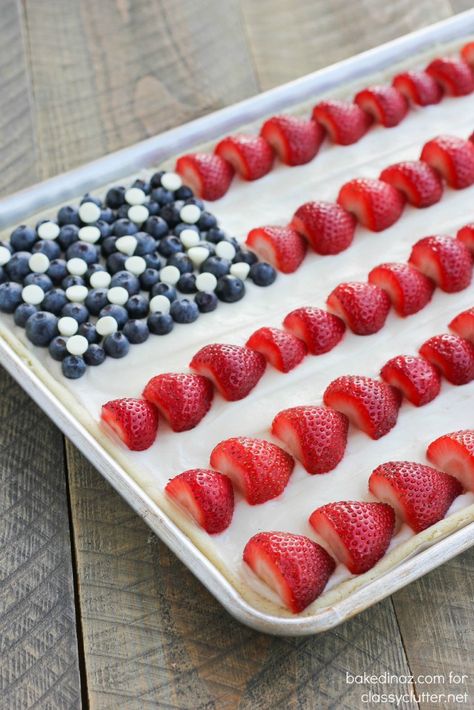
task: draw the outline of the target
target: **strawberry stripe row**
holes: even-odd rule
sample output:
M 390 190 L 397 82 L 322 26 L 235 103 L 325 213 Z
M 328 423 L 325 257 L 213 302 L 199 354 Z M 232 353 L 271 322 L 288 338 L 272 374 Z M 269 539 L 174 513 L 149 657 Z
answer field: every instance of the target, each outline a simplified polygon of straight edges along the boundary
M 286 165 L 292 166 L 305 164 L 316 156 L 326 134 L 332 143 L 343 145 L 353 144 L 363 137 L 374 121 L 387 128 L 398 125 L 408 113 L 410 103 L 420 107 L 438 103 L 444 95 L 456 97 L 469 94 L 474 90 L 473 57 L 470 43 L 461 50 L 461 58 L 439 58 L 432 61 L 424 71 L 409 71 L 395 76 L 391 86 L 375 85 L 360 91 L 351 102 L 332 100 L 323 101 L 316 105 L 309 120 L 289 115 L 278 115 L 267 120 L 262 127 L 259 135 L 238 135 L 226 137 L 217 144 L 213 153 L 195 153 L 182 156 L 176 163 L 176 170 L 201 198 L 209 200 L 217 200 L 229 190 L 235 172 L 244 180 L 256 180 L 267 174 L 273 167 L 275 155 Z

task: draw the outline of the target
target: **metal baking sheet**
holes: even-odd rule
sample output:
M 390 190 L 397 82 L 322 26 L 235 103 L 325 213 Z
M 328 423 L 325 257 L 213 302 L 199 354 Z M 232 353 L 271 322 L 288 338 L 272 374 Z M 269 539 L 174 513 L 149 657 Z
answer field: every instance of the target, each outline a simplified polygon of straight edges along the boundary
M 32 398 L 82 452 L 120 494 L 200 580 L 226 609 L 241 622 L 266 633 L 289 635 L 307 635 L 327 630 L 365 609 L 470 547 L 474 544 L 474 523 L 467 520 L 465 526 L 446 536 L 441 535 L 420 545 L 417 552 L 390 571 L 353 592 L 350 596 L 307 616 L 281 617 L 264 613 L 250 605 L 239 592 L 109 454 L 36 374 L 26 358 L 22 358 L 0 337 L 1 363 Z M 179 127 L 12 195 L 0 201 L 0 230 L 20 222 L 39 211 L 142 169 L 159 163 L 178 153 L 272 112 L 280 111 L 344 84 L 385 69 L 396 63 L 439 44 L 452 42 L 474 33 L 474 9 L 411 34 Z

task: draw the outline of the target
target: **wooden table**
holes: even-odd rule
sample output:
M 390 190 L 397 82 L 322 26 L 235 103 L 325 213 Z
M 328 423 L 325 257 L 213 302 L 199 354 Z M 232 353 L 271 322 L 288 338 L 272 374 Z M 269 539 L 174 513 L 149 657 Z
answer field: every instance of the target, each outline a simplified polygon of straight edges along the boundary
M 468 703 L 451 707 L 474 707 L 473 623 L 474 549 L 343 625 L 316 638 L 272 638 L 242 627 L 227 614 L 4 372 L 0 373 L 0 700 L 2 710 L 37 708 L 219 708 L 342 708 L 377 707 L 363 698 L 366 692 L 452 691 L 472 693 Z M 0 34 L 0 191 L 2 195 L 165 129 L 470 6 L 468 1 L 397 0 L 382 7 L 376 0 L 354 3 L 318 0 L 180 0 L 101 0 L 0 0 L 1 21 Z M 347 681 L 346 674 L 394 674 L 399 676 L 444 675 L 447 682 L 366 682 L 361 685 Z M 449 673 L 468 674 L 468 683 L 457 685 L 449 680 Z M 415 709 L 417 702 L 406 698 L 398 707 Z M 436 707 L 428 700 L 421 700 L 420 708 Z

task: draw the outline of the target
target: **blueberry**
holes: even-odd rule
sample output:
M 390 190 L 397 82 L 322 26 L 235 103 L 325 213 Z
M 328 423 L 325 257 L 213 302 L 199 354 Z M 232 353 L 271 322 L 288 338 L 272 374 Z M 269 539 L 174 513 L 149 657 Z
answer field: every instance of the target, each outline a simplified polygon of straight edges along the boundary
M 150 181 L 150 185 L 152 189 L 156 187 L 162 186 L 161 185 L 161 178 L 165 173 L 167 171 L 162 170 L 158 171 L 151 176 Z
M 218 298 L 214 292 L 198 292 L 195 297 L 195 301 L 201 313 L 205 313 L 213 311 L 217 308 L 218 304 Z
M 66 263 L 65 259 L 56 259 L 51 261 L 48 269 L 46 273 L 49 277 L 55 283 L 60 283 L 68 274 Z
M 99 317 L 112 316 L 117 322 L 119 328 L 123 328 L 128 319 L 128 313 L 125 307 L 114 304 L 108 304 L 99 312 Z
M 150 190 L 150 182 L 140 178 L 136 178 L 130 187 L 142 189 L 141 190 L 146 193 L 144 194 L 149 194 Z
M 246 263 L 250 266 L 258 262 L 258 258 L 256 254 L 248 250 L 244 249 L 237 249 L 236 254 L 233 260 L 233 263 Z
M 80 202 L 81 205 L 86 202 L 92 202 L 98 206 L 98 207 L 102 208 L 102 201 L 100 198 L 92 196 L 90 193 L 85 193 Z
M 180 211 L 184 204 L 184 202 L 180 201 L 175 201 L 175 202 L 164 205 L 160 211 L 160 215 L 171 228 L 177 225 L 181 220 L 180 215 Z
M 250 277 L 256 285 L 261 286 L 268 286 L 272 284 L 275 280 L 277 275 L 276 271 L 273 266 L 265 262 L 257 262 L 251 266 L 249 274 Z
M 6 282 L 0 285 L 0 311 L 12 314 L 22 301 L 22 286 L 15 282 Z
M 95 223 L 95 226 L 99 229 L 100 233 L 100 239 L 104 239 L 108 237 L 112 234 L 112 225 L 108 222 L 106 220 L 100 219 Z
M 170 256 L 167 260 L 167 265 L 177 267 L 181 274 L 186 274 L 194 272 L 194 265 L 191 259 L 183 252 L 179 252 Z
M 186 199 L 186 204 L 193 204 L 197 206 L 201 209 L 201 211 L 205 209 L 205 205 L 203 201 L 200 198 L 193 196 Z
M 215 253 L 215 245 L 212 243 L 206 240 L 202 240 L 195 246 L 203 247 L 207 249 L 209 253 L 210 256 L 213 256 Z
M 29 260 L 31 257 L 31 253 L 22 251 L 20 251 L 13 254 L 12 256 L 5 266 L 6 273 L 11 280 L 21 283 L 26 275 L 30 273 Z
M 71 286 L 78 285 L 84 286 L 87 283 L 83 277 L 70 274 L 64 278 L 61 283 L 61 286 L 64 291 Z
M 151 253 L 147 254 L 143 257 L 148 268 L 154 269 L 159 271 L 163 265 L 159 253 L 156 251 Z
M 68 300 L 63 289 L 58 288 L 54 288 L 49 291 L 46 294 L 41 305 L 43 311 L 47 311 L 59 316 L 63 308 L 68 302 Z
M 36 233 L 34 229 L 26 225 L 22 225 L 15 228 L 11 234 L 10 239 L 11 247 L 16 251 L 26 251 L 30 250 L 37 239 Z
M 25 278 L 23 282 L 24 286 L 31 285 L 38 285 L 45 293 L 53 288 L 53 283 L 47 274 L 33 273 L 29 273 Z
M 183 273 L 177 283 L 177 289 L 182 293 L 187 294 L 191 294 L 196 292 L 196 276 L 192 273 Z
M 115 218 L 115 214 L 113 210 L 109 207 L 111 206 L 106 206 L 101 209 L 101 213 L 98 222 L 103 222 L 109 224 L 113 222 Z
M 125 306 L 130 318 L 134 319 L 143 318 L 148 315 L 149 307 L 149 303 L 148 299 L 138 293 L 137 295 L 132 295 Z
M 178 237 L 174 236 L 165 236 L 159 243 L 157 247 L 158 252 L 164 257 L 167 258 L 173 254 L 181 251 L 183 247 L 181 242 Z
M 110 287 L 117 287 L 117 286 L 125 288 L 128 292 L 130 296 L 137 294 L 140 290 L 140 283 L 138 278 L 133 274 L 125 270 L 114 273 L 111 282 Z
M 193 190 L 187 185 L 183 185 L 175 191 L 175 198 L 179 200 L 188 200 L 194 196 Z
M 88 348 L 83 357 L 87 365 L 92 366 L 97 366 L 103 363 L 106 358 L 106 353 L 103 347 L 95 343 L 91 343 Z
M 170 302 L 173 302 L 177 297 L 177 293 L 176 289 L 172 286 L 168 284 L 162 283 L 161 282 L 156 284 L 152 287 L 151 294 L 152 298 L 157 295 L 163 295 L 167 297 Z
M 222 232 L 223 236 L 220 240 L 225 237 L 225 233 L 221 230 L 217 228 L 217 218 L 212 214 L 204 209 L 201 213 L 200 217 L 197 223 L 199 229 L 203 231 L 211 231 L 219 234 L 219 236 Z M 213 241 L 210 239 L 208 234 L 208 240 Z
M 139 230 L 137 225 L 132 222 L 132 221 L 125 217 L 126 218 L 120 218 L 116 220 L 113 226 L 113 235 L 118 237 L 128 235 L 132 235 L 136 234 Z
M 179 236 L 183 230 L 190 230 L 195 231 L 199 236 L 199 231 L 198 227 L 194 224 L 189 224 L 181 222 L 174 227 L 173 232 L 175 236 Z
M 66 259 L 77 258 L 81 258 L 89 265 L 97 262 L 99 258 L 98 249 L 94 244 L 86 243 L 88 242 L 76 241 L 67 248 L 66 255 Z
M 128 257 L 127 255 L 119 252 L 114 252 L 107 257 L 106 262 L 106 267 L 110 274 L 114 274 L 124 269 L 126 261 Z
M 106 288 L 98 288 L 96 289 L 91 289 L 88 294 L 85 300 L 85 305 L 91 314 L 95 316 L 98 315 L 102 308 L 104 308 L 108 303 L 108 299 L 107 295 L 108 291 Z
M 57 240 L 61 248 L 66 251 L 69 246 L 73 243 L 79 240 L 79 227 L 76 225 L 72 225 L 71 224 L 62 226 Z
M 208 229 L 206 238 L 210 243 L 216 244 L 226 239 L 227 237 L 225 232 L 221 228 L 213 227 Z M 201 214 L 201 218 L 203 214 L 209 214 L 205 212 Z
M 67 355 L 62 362 L 62 372 L 65 377 L 69 379 L 78 379 L 84 375 L 86 371 L 87 367 L 83 357 L 71 355 Z
M 55 336 L 51 341 L 48 347 L 49 353 L 54 360 L 61 361 L 66 357 L 68 353 L 66 345 L 66 339 L 61 336 Z
M 158 202 L 154 201 L 149 201 L 146 205 L 147 208 L 150 216 L 155 216 L 159 215 L 160 210 L 161 206 Z
M 125 194 L 126 188 L 122 186 L 116 186 L 109 189 L 106 195 L 105 200 L 105 204 L 109 207 L 115 210 L 125 203 Z
M 140 276 L 139 279 L 142 289 L 149 291 L 153 286 L 159 282 L 159 270 L 157 269 L 148 267 Z
M 58 334 L 57 327 L 58 318 L 52 313 L 44 311 L 38 311 L 32 314 L 28 319 L 25 326 L 27 338 L 36 346 L 48 346 L 52 339 Z
M 160 205 L 160 209 L 164 206 L 173 202 L 175 198 L 174 197 L 173 193 L 160 186 L 153 189 L 150 196 L 152 200 Z
M 79 215 L 78 209 L 70 205 L 67 205 L 60 208 L 57 214 L 57 222 L 60 227 L 67 225 L 72 225 L 81 226 L 81 221 Z
M 168 225 L 165 220 L 161 217 L 157 215 L 153 215 L 148 218 L 143 226 L 143 230 L 150 235 L 156 239 L 161 239 L 169 233 L 169 229 Z
M 64 306 L 61 311 L 61 316 L 69 316 L 73 318 L 80 324 L 89 320 L 89 314 L 88 310 L 84 304 L 67 302 Z
M 219 300 L 224 302 L 231 303 L 241 300 L 245 294 L 246 289 L 243 281 L 240 279 L 230 275 L 226 275 L 219 278 L 216 287 L 215 293 Z
M 87 271 L 85 277 L 88 283 L 90 284 L 90 281 L 91 277 L 94 273 L 101 272 L 105 272 L 106 270 L 103 265 L 99 263 L 95 263 L 90 266 Z
M 105 238 L 101 245 L 101 249 L 102 255 L 106 257 L 113 253 L 117 252 L 116 244 L 117 238 L 116 236 L 110 236 Z
M 114 358 L 121 358 L 127 355 L 131 346 L 128 339 L 122 332 L 115 332 L 104 339 L 103 347 L 107 355 Z
M 123 329 L 123 333 L 128 339 L 131 344 L 140 344 L 146 341 L 150 334 L 146 321 L 137 319 L 130 319 L 125 325 Z
M 221 257 L 215 256 L 210 256 L 201 264 L 200 271 L 203 272 L 209 272 L 218 278 L 228 274 L 230 269 L 231 263 L 230 261 Z
M 128 212 L 130 208 L 130 206 L 128 203 L 124 203 L 117 209 L 116 214 L 117 219 L 122 219 L 127 220 L 128 218 Z
M 158 335 L 164 335 L 168 334 L 172 330 L 174 326 L 174 322 L 170 314 L 164 314 L 160 312 L 154 312 L 148 317 L 147 322 L 148 327 L 151 333 Z
M 6 272 L 3 266 L 0 266 L 0 284 L 5 283 L 8 279 Z
M 171 305 L 170 310 L 170 314 L 175 322 L 182 323 L 190 323 L 195 321 L 199 315 L 199 310 L 197 304 L 187 299 L 182 299 L 180 300 L 175 300 Z
M 137 245 L 134 252 L 134 255 L 141 256 L 152 253 L 156 250 L 157 246 L 155 238 L 149 234 L 145 232 L 139 232 L 134 235 L 137 241 Z
M 49 259 L 51 261 L 55 259 L 60 258 L 61 254 L 61 249 L 60 245 L 57 241 L 51 240 L 40 240 L 36 241 L 32 248 L 32 252 L 35 253 L 39 252 L 45 254 Z
M 91 321 L 87 321 L 80 324 L 78 330 L 78 334 L 83 336 L 87 339 L 90 344 L 96 343 L 100 340 L 100 336 L 97 332 L 96 327 Z
M 14 321 L 16 325 L 21 327 L 25 327 L 26 322 L 30 316 L 34 313 L 38 311 L 38 307 L 36 305 L 25 303 L 20 303 L 17 307 L 14 312 Z

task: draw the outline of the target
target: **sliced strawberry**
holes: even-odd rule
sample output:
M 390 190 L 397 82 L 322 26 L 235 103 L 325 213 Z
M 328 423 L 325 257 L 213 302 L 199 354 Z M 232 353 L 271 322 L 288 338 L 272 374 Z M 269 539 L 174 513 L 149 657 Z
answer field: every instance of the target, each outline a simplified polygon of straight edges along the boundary
M 396 423 L 401 402 L 401 396 L 398 390 L 385 383 L 369 377 L 347 375 L 335 379 L 326 389 L 324 393 L 324 404 L 346 415 L 353 425 L 367 434 L 373 439 L 379 439 L 390 431 Z
M 356 94 L 354 101 L 361 109 L 365 111 L 384 127 L 393 127 L 399 124 L 405 117 L 408 111 L 408 103 L 404 95 L 396 88 L 392 86 L 376 85 L 367 88 Z
M 399 517 L 416 532 L 421 532 L 443 518 L 454 500 L 462 491 L 461 485 L 456 479 L 429 466 L 412 462 L 398 461 L 381 464 L 373 471 L 369 479 L 369 490 L 376 498 L 391 505 Z
M 468 64 L 471 68 L 474 67 L 474 41 L 471 41 L 462 47 L 460 54 L 463 61 Z
M 377 332 L 383 327 L 390 309 L 391 302 L 389 297 L 383 289 L 373 283 L 355 282 L 346 282 L 338 285 L 327 298 L 327 303 L 331 310 L 344 320 L 346 324 L 356 335 L 369 335 Z
M 305 342 L 309 352 L 314 355 L 320 355 L 330 351 L 339 343 L 343 336 L 345 331 L 345 324 L 340 318 L 322 309 L 314 307 L 301 307 L 289 313 L 284 319 L 283 324 L 286 329 Z
M 298 232 L 305 237 L 315 252 L 322 255 L 337 254 L 349 247 L 353 240 L 356 224 L 354 216 L 335 203 L 317 201 L 305 203 L 297 209 L 293 217 L 291 225 Z
M 158 413 L 154 406 L 145 400 L 136 398 L 123 398 L 109 401 L 102 406 L 101 413 L 101 418 L 120 438 L 127 447 L 134 451 L 140 451 L 148 449 L 156 439 L 159 424 Z
M 143 392 L 143 397 L 154 405 L 166 419 L 174 432 L 181 432 L 194 428 L 208 412 L 211 406 L 214 392 L 212 382 L 202 375 L 178 373 L 166 373 L 154 377 L 148 382 Z
M 238 174 L 245 180 L 252 181 L 260 178 L 267 174 L 272 168 L 274 159 L 273 151 L 267 141 L 261 136 L 236 135 L 225 138 L 219 142 L 215 149 L 214 153 L 230 163 Z
M 250 505 L 260 504 L 277 497 L 284 491 L 294 467 L 294 460 L 288 453 L 273 443 L 260 439 L 245 437 L 236 437 L 220 442 L 213 450 L 210 457 L 210 465 L 230 478 L 234 485 L 242 494 Z
M 284 532 L 261 532 L 253 536 L 247 543 L 242 557 L 246 563 L 261 580 L 277 593 L 285 606 L 294 613 L 300 613 L 321 594 L 335 568 L 335 562 L 322 547 L 305 536 Z
M 309 405 L 295 407 L 281 411 L 275 417 L 272 423 L 272 434 L 283 442 L 294 456 L 299 460 L 309 474 L 319 474 L 326 473 L 334 469 L 343 458 L 347 442 L 348 420 L 344 415 L 329 408 Z
M 398 74 L 393 80 L 393 86 L 399 91 L 412 103 L 421 106 L 439 103 L 443 95 L 443 91 L 438 83 L 426 71 L 408 71 Z
M 327 504 L 315 510 L 309 518 L 309 522 L 315 531 L 324 541 L 339 562 L 345 565 L 352 574 L 361 574 L 371 569 L 384 555 L 390 543 L 395 528 L 395 514 L 392 507 L 384 503 L 375 502 L 342 501 Z
M 353 213 L 362 226 L 377 232 L 385 230 L 397 221 L 401 215 L 405 204 L 405 198 L 402 193 L 392 186 L 381 180 L 365 178 L 357 178 L 343 185 L 339 192 L 337 202 L 346 210 Z
M 390 184 L 404 194 L 409 203 L 418 208 L 422 208 L 430 206 L 440 201 L 443 193 L 443 183 L 438 173 L 428 163 L 421 161 L 408 161 L 395 164 L 383 170 L 380 175 L 381 180 Z
M 464 244 L 470 252 L 474 259 L 474 224 L 468 224 L 459 229 L 457 233 L 456 238 Z
M 315 157 L 324 138 L 324 132 L 320 125 L 311 120 L 289 115 L 278 115 L 269 119 L 263 124 L 260 134 L 270 145 L 283 163 L 292 166 L 306 164 Z
M 165 491 L 175 505 L 188 515 L 201 527 L 210 534 L 215 534 L 223 531 L 231 524 L 234 508 L 234 495 L 231 481 L 228 477 L 215 471 L 204 469 L 191 469 L 180 474 L 171 479 L 165 487 Z
M 451 320 L 449 324 L 449 329 L 458 335 L 468 340 L 474 344 L 474 307 L 473 307 L 464 311 Z
M 442 135 L 427 142 L 424 146 L 421 153 L 420 159 L 428 163 L 433 168 L 437 170 L 446 181 L 451 188 L 458 189 L 464 189 L 474 183 L 474 143 L 456 136 Z
M 247 347 L 227 344 L 210 344 L 200 349 L 191 360 L 190 368 L 207 377 L 211 380 L 224 398 L 229 401 L 235 401 L 246 397 L 256 385 L 264 373 L 266 366 L 266 360 L 261 354 Z
M 471 281 L 473 264 L 470 253 L 465 245 L 459 240 L 443 235 L 433 235 L 421 239 L 413 246 L 408 262 L 417 268 L 428 277 L 434 280 L 442 290 L 449 293 L 461 291 L 467 287 Z
M 385 263 L 373 268 L 368 277 L 369 282 L 383 289 L 388 295 L 396 312 L 403 317 L 411 315 L 422 309 L 430 302 L 435 286 L 434 282 L 410 264 L 398 263 Z
M 253 333 L 247 342 L 246 346 L 262 354 L 270 365 L 282 372 L 288 372 L 295 368 L 304 358 L 308 352 L 306 344 L 301 339 L 290 333 L 280 329 L 268 327 L 262 327 Z
M 454 385 L 461 385 L 466 384 L 474 379 L 474 345 L 470 342 L 460 336 L 452 334 L 443 334 L 434 336 L 427 340 L 419 349 L 420 354 L 434 365 L 439 368 L 446 379 Z
M 474 89 L 474 77 L 471 69 L 467 63 L 461 59 L 451 57 L 449 58 L 438 58 L 433 60 L 426 68 L 426 72 L 440 85 L 447 95 L 456 96 L 460 96 L 470 94 Z
M 347 145 L 355 143 L 367 132 L 371 125 L 373 120 L 371 116 L 364 111 L 356 104 L 351 102 L 335 100 L 326 100 L 317 104 L 313 109 L 312 116 L 313 120 L 322 125 L 328 134 L 331 141 L 336 144 Z
M 203 199 L 212 201 L 218 199 L 224 195 L 227 191 L 234 175 L 234 169 L 229 163 L 218 156 L 213 154 L 203 153 L 196 153 L 183 156 L 177 160 L 175 168 L 182 178 L 185 184 L 189 185 L 195 194 Z
M 289 226 L 267 226 L 252 229 L 249 233 L 245 243 L 263 259 L 270 263 L 277 269 L 283 273 L 292 273 L 298 269 L 304 259 L 307 249 L 307 244 L 304 238 L 294 229 Z
M 430 402 L 440 393 L 441 379 L 439 371 L 427 360 L 419 356 L 399 355 L 389 360 L 382 368 L 380 375 L 387 383 L 400 390 L 407 399 L 416 406 L 422 406 Z
M 447 473 L 455 477 L 461 484 L 463 488 L 470 491 L 474 491 L 474 429 L 458 431 L 446 434 L 438 438 L 429 445 L 427 451 L 427 457 L 430 462 Z

